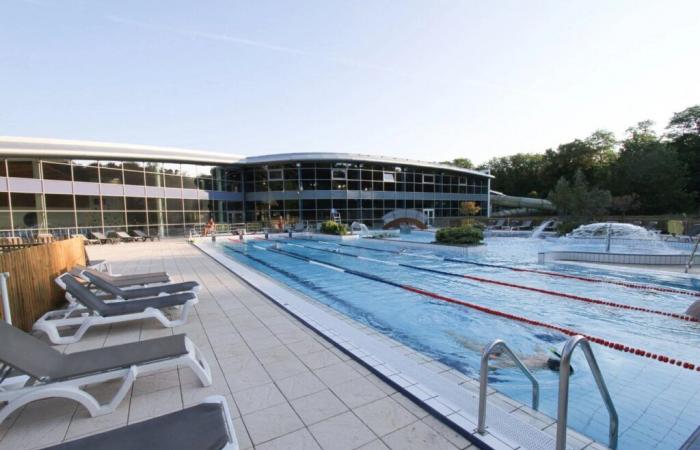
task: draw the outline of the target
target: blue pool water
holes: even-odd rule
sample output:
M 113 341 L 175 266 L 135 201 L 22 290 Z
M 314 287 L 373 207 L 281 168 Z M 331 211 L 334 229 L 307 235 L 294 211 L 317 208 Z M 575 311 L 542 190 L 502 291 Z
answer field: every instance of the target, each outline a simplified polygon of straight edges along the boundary
M 223 244 L 230 257 L 255 268 L 326 305 L 472 377 L 477 378 L 481 348 L 497 338 L 503 339 L 534 369 L 541 386 L 540 411 L 555 417 L 558 374 L 542 367 L 551 349 L 560 350 L 567 336 L 549 329 L 526 324 L 435 299 L 378 281 L 312 264 L 297 257 L 308 258 L 493 309 L 563 327 L 695 363 L 700 363 L 700 324 L 642 312 L 589 304 L 564 298 L 394 265 L 399 263 L 457 274 L 461 274 L 681 314 L 697 298 L 686 295 L 633 289 L 612 284 L 592 283 L 512 270 L 503 267 L 481 266 L 441 260 L 433 248 L 402 250 L 401 243 L 367 239 L 341 244 L 296 239 L 279 241 L 279 253 L 269 241 Z M 700 373 L 593 344 L 593 348 L 620 416 L 620 449 L 676 449 L 700 423 Z M 671 276 L 639 275 L 569 265 L 541 266 L 535 264 L 537 252 L 550 245 L 549 241 L 515 238 L 489 238 L 484 246 L 469 250 L 465 261 L 553 271 L 576 275 L 694 290 L 700 290 L 700 283 L 695 279 Z M 603 443 L 607 443 L 608 416 L 582 354 L 578 352 L 574 355 L 569 412 L 569 426 Z M 530 384 L 519 372 L 509 366 L 502 366 L 491 373 L 491 386 L 526 404 L 530 401 Z

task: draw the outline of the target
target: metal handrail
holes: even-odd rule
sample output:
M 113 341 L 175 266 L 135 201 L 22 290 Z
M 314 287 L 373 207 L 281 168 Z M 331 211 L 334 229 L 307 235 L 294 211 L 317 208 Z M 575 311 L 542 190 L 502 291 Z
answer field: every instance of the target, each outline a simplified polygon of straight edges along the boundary
M 577 335 L 570 338 L 566 343 L 562 351 L 560 366 L 560 375 L 558 401 L 556 442 L 556 450 L 565 450 L 566 446 L 569 384 L 571 369 L 570 365 L 572 354 L 576 347 L 580 344 L 609 414 L 610 421 L 609 430 L 609 447 L 613 450 L 617 449 L 618 437 L 618 416 L 612 400 L 595 357 L 588 341 L 584 336 Z
M 685 269 L 685 274 L 689 273 L 689 272 L 692 267 L 694 260 L 696 254 L 700 245 L 700 235 L 698 235 L 696 242 L 687 262 Z
M 478 426 L 477 430 L 480 434 L 484 434 L 486 427 L 485 423 L 486 419 L 486 402 L 488 382 L 488 370 L 489 358 L 496 350 L 501 349 L 515 362 L 517 367 L 528 377 L 532 384 L 532 409 L 537 410 L 539 406 L 539 384 L 532 373 L 512 351 L 503 340 L 497 339 L 484 348 L 481 359 L 480 372 L 480 385 L 478 415 Z

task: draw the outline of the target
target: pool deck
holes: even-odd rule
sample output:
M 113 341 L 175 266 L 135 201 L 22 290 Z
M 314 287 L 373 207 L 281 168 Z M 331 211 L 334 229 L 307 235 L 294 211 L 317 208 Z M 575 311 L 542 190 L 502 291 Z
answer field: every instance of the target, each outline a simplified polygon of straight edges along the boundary
M 110 260 L 115 273 L 167 271 L 174 281 L 196 280 L 203 286 L 199 293 L 200 302 L 186 325 L 172 329 L 163 328 L 154 321 L 137 322 L 94 328 L 79 343 L 59 347 L 67 353 L 185 332 L 202 350 L 212 367 L 213 385 L 203 389 L 188 369 L 169 370 L 138 378 L 130 392 L 114 413 L 92 418 L 74 402 L 58 399 L 38 401 L 13 414 L 0 427 L 0 449 L 35 449 L 151 418 L 195 404 L 207 396 L 218 394 L 227 397 L 241 448 L 278 449 L 460 449 L 475 448 L 466 440 L 290 315 L 213 260 L 182 240 L 169 239 L 159 242 L 109 245 L 88 247 L 90 258 Z M 116 385 L 97 386 L 92 392 L 111 394 Z

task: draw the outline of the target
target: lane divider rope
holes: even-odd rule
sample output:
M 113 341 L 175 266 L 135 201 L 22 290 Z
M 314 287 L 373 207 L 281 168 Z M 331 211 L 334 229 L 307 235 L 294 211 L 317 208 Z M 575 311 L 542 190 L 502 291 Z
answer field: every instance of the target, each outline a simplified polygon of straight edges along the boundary
M 528 269 L 496 264 L 481 263 L 453 258 L 439 257 L 432 257 L 410 253 L 411 256 L 424 257 L 431 259 L 439 259 L 445 261 L 478 266 L 506 269 L 511 271 L 533 273 L 542 275 L 576 280 L 585 282 L 610 284 L 635 289 L 677 294 L 700 297 L 700 292 L 683 289 L 622 281 L 589 277 L 535 269 Z M 353 247 L 373 251 L 401 255 L 406 253 L 383 249 L 379 249 L 365 246 L 335 243 L 337 245 L 347 247 Z M 303 239 L 315 242 L 317 241 L 307 239 Z M 294 238 L 301 240 L 303 238 Z
M 653 314 L 677 319 L 690 322 L 700 322 L 697 318 L 688 315 L 641 307 L 614 302 L 606 300 L 597 299 L 556 291 L 533 287 L 507 282 L 464 274 L 453 273 L 441 270 L 422 267 L 404 263 L 394 263 L 363 257 L 362 256 L 340 251 L 307 246 L 306 248 L 338 255 L 368 260 L 380 263 L 390 264 L 426 272 L 435 273 L 441 275 L 467 279 L 479 282 L 498 285 L 506 287 L 535 292 L 551 296 L 559 297 L 598 305 Z
M 375 275 L 343 267 L 333 263 L 321 262 L 326 266 L 332 266 L 346 273 L 400 288 L 404 290 L 446 302 L 463 306 L 491 315 L 501 317 L 531 325 L 553 330 L 569 336 L 582 335 L 591 342 L 622 352 L 627 353 L 683 368 L 688 370 L 700 372 L 700 365 L 665 355 L 651 352 L 643 349 L 604 339 L 559 326 L 517 315 L 497 310 L 491 308 L 428 291 L 412 286 L 391 281 Z M 318 260 L 280 249 L 269 248 L 269 251 L 310 263 Z

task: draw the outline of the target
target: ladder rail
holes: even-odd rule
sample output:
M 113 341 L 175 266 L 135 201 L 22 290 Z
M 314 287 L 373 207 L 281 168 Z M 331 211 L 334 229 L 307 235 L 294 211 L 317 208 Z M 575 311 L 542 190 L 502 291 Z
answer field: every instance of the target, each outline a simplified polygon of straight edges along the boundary
M 694 246 L 692 251 L 686 264 L 685 271 L 686 275 L 690 270 L 691 269 L 694 262 L 694 259 L 700 245 L 700 235 L 698 235 Z
M 478 425 L 477 430 L 480 434 L 484 434 L 486 429 L 486 409 L 488 380 L 489 358 L 494 352 L 500 349 L 504 351 L 515 363 L 518 368 L 523 372 L 530 381 L 532 385 L 532 408 L 538 411 L 539 403 L 539 383 L 532 373 L 512 351 L 504 341 L 500 339 L 496 339 L 484 349 L 481 357 L 480 374 L 479 400 L 478 413 Z
M 588 341 L 584 336 L 578 335 L 571 337 L 566 343 L 561 355 L 557 418 L 556 445 L 557 450 L 566 450 L 567 424 L 570 369 L 572 353 L 579 345 L 585 356 L 609 414 L 609 447 L 613 450 L 617 449 L 619 422 L 618 415 L 595 357 Z

